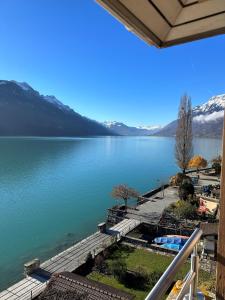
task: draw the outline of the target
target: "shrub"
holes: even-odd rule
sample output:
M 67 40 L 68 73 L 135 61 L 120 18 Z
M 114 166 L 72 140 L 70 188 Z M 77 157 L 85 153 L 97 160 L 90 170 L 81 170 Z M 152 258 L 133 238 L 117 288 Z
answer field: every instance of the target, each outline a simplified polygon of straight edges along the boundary
M 216 175 L 220 175 L 221 171 L 221 163 L 217 162 L 213 162 L 212 165 L 212 169 L 213 167 L 215 169 L 215 173 Z
M 200 204 L 199 197 L 194 194 L 194 195 L 189 197 L 188 200 L 191 204 L 197 208 L 201 205 Z
M 94 269 L 95 271 L 99 271 L 101 273 L 105 273 L 107 269 L 107 264 L 103 255 L 101 254 L 100 254 L 95 258 L 94 265 Z
M 158 271 L 155 271 L 149 274 L 149 286 L 151 287 L 155 286 L 155 285 L 158 281 L 162 275 L 162 272 Z
M 207 167 L 208 162 L 207 161 L 207 160 L 202 157 L 203 156 L 197 155 L 193 157 L 192 158 L 189 162 L 189 168 L 196 168 L 198 172 L 198 170 L 199 168 L 203 168 Z
M 126 272 L 124 277 L 123 278 L 123 283 L 128 287 L 139 289 L 144 290 L 142 289 L 147 289 L 149 284 L 150 276 L 146 269 L 142 267 L 137 267 L 137 268 L 131 271 L 129 270 Z
M 196 211 L 197 207 L 189 202 L 181 200 L 180 200 L 178 201 L 177 201 L 176 205 L 173 211 L 174 214 L 180 219 L 180 218 L 187 219 L 191 219 L 195 218 L 196 214 Z
M 179 190 L 179 198 L 182 200 L 186 200 L 184 201 L 188 200 L 189 197 L 193 198 L 194 192 L 195 192 L 193 184 L 186 181 L 185 181 L 180 185 Z
M 222 158 L 221 155 L 218 156 L 212 159 L 212 168 L 216 169 L 215 170 L 215 174 L 217 175 L 220 175 L 221 171 Z
M 109 252 L 108 248 L 107 248 L 103 250 L 103 255 L 104 259 L 107 259 L 110 255 L 110 250 Z
M 119 280 L 122 281 L 124 278 L 126 274 L 127 270 L 127 266 L 125 260 L 122 258 L 117 258 L 119 259 L 112 260 L 109 265 L 109 270 L 111 274 Z
M 177 173 L 176 175 L 171 177 L 170 180 L 170 185 L 175 186 L 179 186 L 184 182 L 182 181 L 187 181 L 191 183 L 191 178 L 185 174 L 181 173 Z
M 175 207 L 176 209 L 176 203 L 172 203 L 170 204 L 165 208 L 163 212 L 163 216 L 167 216 L 169 214 L 170 216 L 172 212 L 173 214 Z
M 158 281 L 162 274 L 161 272 L 157 271 L 152 272 L 150 273 L 143 267 L 138 267 L 134 270 L 130 271 L 128 270 L 122 280 L 124 285 L 128 287 L 128 288 L 132 288 L 142 290 L 148 290 L 152 288 Z
M 149 281 L 149 274 L 147 270 L 143 267 L 140 266 L 138 267 L 134 270 L 136 281 L 139 285 L 140 287 L 140 284 L 143 288 L 148 285 Z

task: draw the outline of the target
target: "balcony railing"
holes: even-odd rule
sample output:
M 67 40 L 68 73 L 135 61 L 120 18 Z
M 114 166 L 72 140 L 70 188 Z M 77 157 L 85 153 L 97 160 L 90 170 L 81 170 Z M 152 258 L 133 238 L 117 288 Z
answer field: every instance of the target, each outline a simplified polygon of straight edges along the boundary
M 178 272 L 191 253 L 191 266 L 190 270 L 186 276 L 184 280 L 183 285 L 179 293 L 176 297 L 176 300 L 182 300 L 186 294 L 189 294 L 188 299 L 192 300 L 197 298 L 198 274 L 199 268 L 199 257 L 197 251 L 197 244 L 201 237 L 202 233 L 201 229 L 197 228 L 192 234 L 184 246 L 177 255 L 168 267 L 161 277 L 157 283 L 145 299 L 146 300 L 161 300 L 168 290 L 174 280 L 176 273 Z

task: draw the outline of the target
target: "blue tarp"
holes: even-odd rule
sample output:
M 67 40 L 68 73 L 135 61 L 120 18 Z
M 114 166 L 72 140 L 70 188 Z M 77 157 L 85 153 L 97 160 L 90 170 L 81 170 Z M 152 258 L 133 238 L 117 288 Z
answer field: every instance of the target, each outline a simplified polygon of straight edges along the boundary
M 187 239 L 175 236 L 170 236 L 172 237 L 158 237 L 154 239 L 154 242 L 158 244 L 171 244 L 184 245 L 186 243 Z
M 182 249 L 183 245 L 176 244 L 164 243 L 166 244 L 162 244 L 162 247 L 169 249 L 176 250 L 178 251 Z

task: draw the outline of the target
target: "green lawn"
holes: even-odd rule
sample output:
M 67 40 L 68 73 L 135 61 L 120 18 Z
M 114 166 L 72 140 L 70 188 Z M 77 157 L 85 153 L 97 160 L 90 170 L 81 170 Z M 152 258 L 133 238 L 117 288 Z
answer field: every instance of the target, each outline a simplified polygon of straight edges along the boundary
M 131 294 L 136 295 L 135 300 L 141 300 L 145 299 L 145 298 L 148 293 L 149 292 L 144 291 L 131 289 L 126 287 L 115 278 L 116 277 L 111 276 L 107 276 L 96 272 L 92 272 L 92 273 L 88 275 L 88 278 L 92 279 L 111 286 L 118 289 L 122 290 Z
M 139 266 L 144 268 L 150 273 L 156 271 L 163 273 L 174 257 L 171 257 L 157 254 L 143 249 L 139 249 L 129 248 L 121 246 L 116 250 L 115 250 L 111 256 L 107 260 L 108 265 L 111 261 L 122 257 L 126 260 L 127 266 L 129 270 L 134 270 Z M 89 278 L 125 291 L 135 295 L 135 299 L 139 300 L 143 300 L 151 289 L 149 285 L 149 289 L 145 291 L 128 288 L 123 284 L 118 281 L 115 277 L 98 273 L 99 272 L 93 272 L 88 275 L 88 279 Z M 176 280 L 178 279 L 182 279 L 185 275 L 190 267 L 189 263 L 187 263 L 176 276 Z M 200 283 L 210 280 L 210 274 L 204 271 L 200 271 L 200 277 L 199 279 Z

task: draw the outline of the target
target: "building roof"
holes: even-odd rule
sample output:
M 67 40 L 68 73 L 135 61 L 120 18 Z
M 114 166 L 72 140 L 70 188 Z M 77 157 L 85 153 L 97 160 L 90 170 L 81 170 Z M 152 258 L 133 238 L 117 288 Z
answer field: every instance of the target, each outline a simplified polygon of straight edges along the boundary
M 85 278 L 87 277 L 80 276 L 76 274 L 68 272 L 64 272 L 53 275 L 46 289 L 40 299 L 46 300 L 49 299 L 53 299 L 54 293 L 61 292 L 75 292 L 79 295 L 86 295 L 88 300 L 130 300 L 134 299 L 134 296 L 130 294 L 114 288 L 110 286 Z M 65 297 L 61 299 L 66 299 Z
M 161 48 L 199 39 L 225 33 L 225 0 L 95 0 L 126 26 L 128 30 L 133 32 L 149 44 L 154 45 Z

